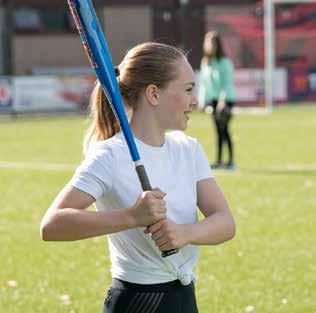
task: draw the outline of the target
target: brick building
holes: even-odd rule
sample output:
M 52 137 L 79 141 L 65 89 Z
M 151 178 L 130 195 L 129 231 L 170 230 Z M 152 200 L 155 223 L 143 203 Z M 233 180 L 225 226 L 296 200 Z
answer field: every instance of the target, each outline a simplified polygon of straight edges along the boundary
M 0 63 L 0 73 L 26 74 L 40 68 L 85 67 L 89 65 L 74 27 L 69 11 L 66 0 L 52 0 L 48 1 L 36 0 L 0 0 L 0 38 L 1 42 Z M 194 67 L 198 67 L 201 56 L 202 41 L 204 32 L 207 27 L 208 16 L 214 14 L 214 4 L 219 4 L 226 7 L 241 4 L 253 3 L 255 0 L 191 0 L 185 5 L 181 5 L 180 0 L 93 0 L 111 49 L 112 57 L 115 64 L 119 62 L 127 49 L 138 43 L 151 40 L 156 40 L 182 46 L 190 50 L 189 58 Z

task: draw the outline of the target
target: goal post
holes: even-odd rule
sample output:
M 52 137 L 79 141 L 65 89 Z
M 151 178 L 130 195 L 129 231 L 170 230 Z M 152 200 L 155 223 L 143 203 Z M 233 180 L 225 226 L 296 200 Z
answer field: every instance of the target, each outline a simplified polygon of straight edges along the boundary
M 264 0 L 264 35 L 265 69 L 265 93 L 266 107 L 268 111 L 272 111 L 273 107 L 273 74 L 275 70 L 275 4 L 297 4 L 312 3 L 316 3 L 316 0 Z

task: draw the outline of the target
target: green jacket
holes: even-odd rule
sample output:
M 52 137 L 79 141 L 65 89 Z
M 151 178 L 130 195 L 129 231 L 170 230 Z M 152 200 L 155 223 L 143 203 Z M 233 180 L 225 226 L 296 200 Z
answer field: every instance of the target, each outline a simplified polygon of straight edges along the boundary
M 198 101 L 200 107 L 204 107 L 207 102 L 214 100 L 219 100 L 221 99 L 234 102 L 235 98 L 233 82 L 233 76 L 234 68 L 233 64 L 229 58 L 224 57 L 219 60 L 215 58 L 211 58 L 209 64 L 201 64 L 199 79 L 199 84 Z

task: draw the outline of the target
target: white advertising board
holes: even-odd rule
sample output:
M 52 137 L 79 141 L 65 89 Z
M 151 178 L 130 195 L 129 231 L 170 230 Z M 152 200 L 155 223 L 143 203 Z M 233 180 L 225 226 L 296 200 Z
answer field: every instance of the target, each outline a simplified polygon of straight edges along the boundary
M 13 108 L 16 113 L 25 112 L 32 112 L 55 111 L 79 111 L 85 108 L 88 104 L 89 99 L 93 86 L 93 82 L 85 76 L 71 77 L 43 76 L 22 76 L 13 78 L 13 92 L 14 96 L 13 101 Z
M 264 99 L 264 73 L 263 69 L 236 69 L 234 75 L 234 79 L 236 98 L 236 102 L 257 102 Z M 273 93 L 274 99 L 278 101 L 286 101 L 288 97 L 287 74 L 286 69 L 281 68 L 276 70 L 273 76 L 273 84 L 274 88 Z

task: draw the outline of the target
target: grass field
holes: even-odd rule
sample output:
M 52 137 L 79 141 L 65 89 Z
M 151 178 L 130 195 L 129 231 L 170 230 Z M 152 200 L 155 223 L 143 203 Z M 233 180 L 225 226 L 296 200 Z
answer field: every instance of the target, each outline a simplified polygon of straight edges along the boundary
M 222 245 L 201 248 L 201 258 L 196 271 L 198 275 L 197 292 L 200 313 L 234 313 L 249 312 L 272 313 L 316 313 L 316 236 L 316 107 L 290 107 L 278 108 L 271 115 L 238 115 L 234 117 L 232 127 L 235 143 L 237 170 L 233 172 L 216 171 L 216 178 L 226 195 L 237 223 L 237 234 L 234 240 Z M 81 161 L 81 140 L 89 121 L 83 117 L 51 117 L 47 118 L 19 118 L 13 121 L 0 119 L 0 313 L 90 313 L 101 312 L 104 297 L 110 280 L 108 252 L 105 237 L 69 243 L 42 243 L 39 236 L 39 223 L 46 209 L 58 191 L 70 178 L 74 169 Z M 214 161 L 214 131 L 208 115 L 196 112 L 192 116 L 188 133 L 199 139 L 208 154 L 210 161 Z

